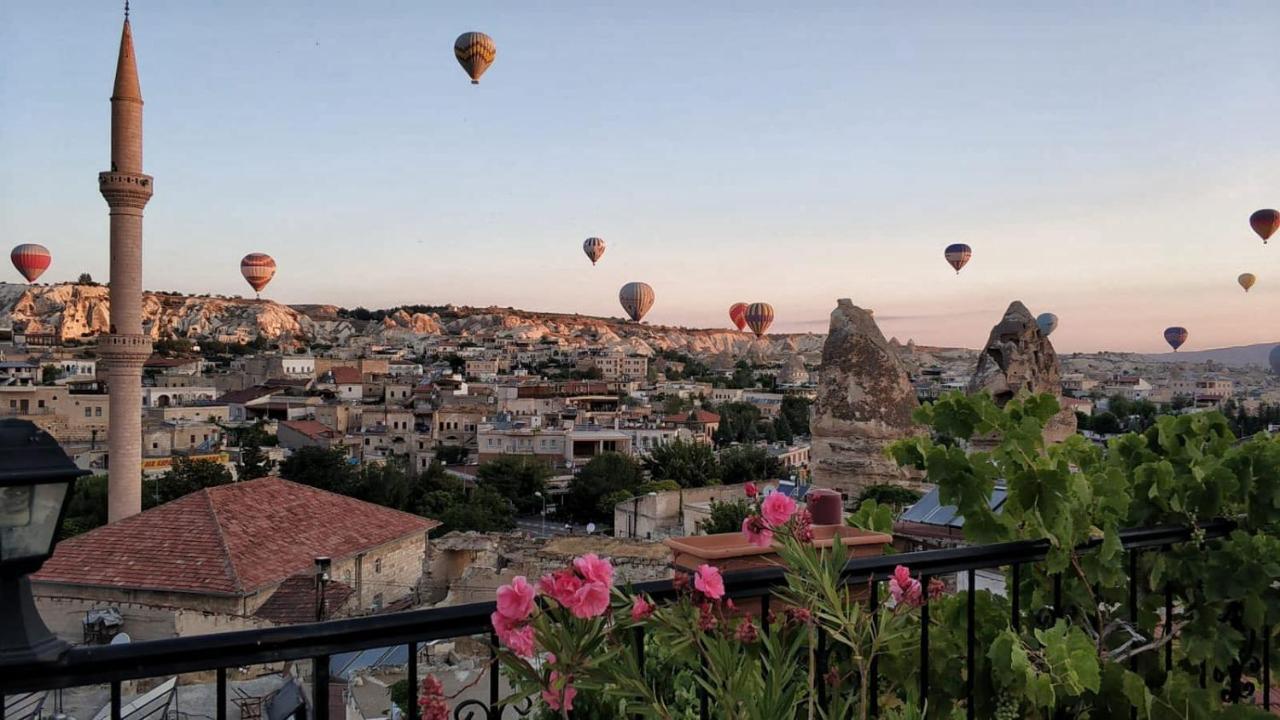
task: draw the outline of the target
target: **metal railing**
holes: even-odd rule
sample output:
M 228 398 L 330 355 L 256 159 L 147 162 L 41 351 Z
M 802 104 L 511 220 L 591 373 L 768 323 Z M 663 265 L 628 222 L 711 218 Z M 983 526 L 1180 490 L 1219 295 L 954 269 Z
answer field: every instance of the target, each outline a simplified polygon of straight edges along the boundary
M 454 708 L 454 718 L 499 720 L 505 713 L 523 716 L 532 712 L 532 702 L 499 708 L 500 676 L 496 669 L 497 640 L 489 621 L 495 605 L 494 601 L 271 628 L 114 645 L 74 647 L 57 664 L 6 668 L 0 673 L 0 695 L 110 683 L 112 720 L 119 720 L 122 681 L 203 671 L 216 671 L 216 720 L 227 719 L 227 669 L 284 661 L 309 660 L 313 663 L 311 720 L 329 720 L 329 657 L 338 653 L 400 645 L 408 646 L 408 720 L 419 720 L 417 693 L 420 680 L 417 649 L 421 643 L 480 635 L 489 638 L 488 700 L 466 700 Z M 969 718 L 976 717 L 973 699 L 976 664 L 976 571 L 1010 568 L 1012 581 L 1008 589 L 1012 625 L 1016 630 L 1024 620 L 1019 581 L 1025 567 L 1043 561 L 1049 549 L 1048 541 L 1013 542 L 851 559 L 845 567 L 844 582 L 849 587 L 873 587 L 866 600 L 874 611 L 879 601 L 878 584 L 889 580 L 898 564 L 907 566 L 926 588 L 930 579 L 959 573 L 967 576 L 965 687 Z M 1172 546 L 1193 539 L 1191 527 L 1159 527 L 1122 531 L 1121 542 L 1128 555 L 1128 619 L 1136 622 L 1141 589 L 1137 561 L 1140 553 L 1168 551 Z M 771 596 L 786 583 L 784 568 L 764 568 L 725 574 L 726 596 L 734 599 L 759 598 L 761 627 L 768 633 Z M 919 616 L 919 697 L 929 697 L 930 603 L 926 595 Z M 672 601 L 678 593 L 670 580 L 639 583 L 633 588 L 659 601 Z M 1262 706 L 1270 710 L 1270 640 L 1263 642 L 1261 670 Z M 1235 527 L 1230 521 L 1219 521 L 1199 527 L 1207 539 L 1223 537 Z M 1063 617 L 1063 576 L 1056 575 L 1052 583 L 1054 617 Z M 1165 590 L 1163 632 L 1173 632 L 1173 593 Z M 880 679 L 876 662 L 872 660 L 869 695 L 873 717 Z M 1253 690 L 1243 690 L 1238 672 L 1231 679 L 1231 700 L 1238 701 Z M 1173 668 L 1172 642 L 1164 645 L 1165 670 Z M 709 701 L 703 693 L 700 698 L 701 717 L 710 717 Z M 819 633 L 819 663 L 825 663 L 826 639 Z M 637 628 L 637 647 L 643 648 L 643 628 Z M 827 691 L 819 680 L 818 695 L 825 702 Z

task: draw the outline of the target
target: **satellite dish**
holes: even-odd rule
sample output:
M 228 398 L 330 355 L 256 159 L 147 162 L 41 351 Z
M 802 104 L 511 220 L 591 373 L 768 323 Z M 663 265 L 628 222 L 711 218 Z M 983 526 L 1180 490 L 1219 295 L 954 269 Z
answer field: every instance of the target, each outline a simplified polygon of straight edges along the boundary
M 131 643 L 131 638 L 127 632 L 120 632 L 111 639 L 109 643 L 111 645 L 121 645 Z
M 594 533 L 596 529 L 596 525 L 592 522 L 587 524 L 586 529 L 587 533 L 590 534 Z

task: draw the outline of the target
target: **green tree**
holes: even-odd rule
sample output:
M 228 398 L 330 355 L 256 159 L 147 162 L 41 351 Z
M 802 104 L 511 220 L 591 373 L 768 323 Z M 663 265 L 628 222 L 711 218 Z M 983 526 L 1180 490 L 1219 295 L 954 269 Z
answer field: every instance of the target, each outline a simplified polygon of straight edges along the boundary
M 76 479 L 59 539 L 63 539 L 83 533 L 105 524 L 108 516 L 107 509 L 108 479 L 106 475 L 94 475 Z
M 760 411 L 756 406 L 746 402 L 728 402 L 720 405 L 716 408 L 716 412 L 720 417 L 720 422 L 715 435 L 715 441 L 717 445 L 722 447 L 733 443 L 750 443 L 759 439 Z
M 296 450 L 280 464 L 280 474 L 283 478 L 331 492 L 347 495 L 354 483 L 356 471 L 348 461 L 346 454 L 339 448 L 326 449 L 315 447 L 306 447 Z
M 788 395 L 783 398 L 780 412 L 795 435 L 806 436 L 810 434 L 809 420 L 812 402 L 808 399 L 800 396 Z
M 709 534 L 741 532 L 744 519 L 752 512 L 752 506 L 748 499 L 743 497 L 724 500 L 712 500 L 710 504 L 710 512 L 709 517 L 698 522 L 697 526 L 699 531 Z
M 1089 429 L 1100 434 L 1117 434 L 1122 432 L 1122 427 L 1120 422 L 1116 415 L 1110 412 L 1103 412 L 1092 417 L 1089 425 Z
M 97 284 L 92 278 L 91 274 L 87 273 L 82 273 L 78 276 L 76 284 L 81 285 L 87 285 L 91 286 Z
M 631 497 L 645 481 L 644 472 L 640 464 L 630 457 L 619 453 L 607 452 L 592 458 L 570 482 L 569 490 L 564 500 L 564 510 L 573 520 L 581 522 L 612 517 L 612 506 L 606 506 L 605 498 L 621 491 Z
M 469 454 L 469 450 L 464 446 L 457 446 L 443 445 L 436 448 L 435 455 L 435 459 L 447 465 L 458 465 L 465 464 Z
M 62 370 L 58 366 L 51 364 L 45 364 L 41 370 L 41 382 L 45 385 L 53 385 L 57 380 L 61 378 L 63 374 Z
M 271 475 L 273 464 L 262 450 L 262 440 L 266 434 L 259 423 L 243 431 L 240 438 L 240 458 L 236 465 L 236 475 L 239 480 L 249 480 Z
M 778 440 L 789 444 L 794 441 L 794 433 L 786 414 L 781 414 L 771 422 L 771 426 L 777 439 Z
M 728 382 L 728 386 L 731 388 L 751 389 L 756 387 L 756 377 L 750 366 L 744 360 L 740 360 L 735 363 L 735 368 L 733 373 Z
M 159 478 L 144 478 L 142 492 L 144 508 L 150 508 L 179 498 L 202 489 L 232 483 L 232 473 L 221 463 L 203 459 L 192 460 L 182 457 L 175 457 L 172 469 Z
M 898 485 L 886 484 L 874 484 L 864 488 L 856 500 L 854 506 L 859 509 L 866 501 L 872 501 L 878 506 L 890 506 L 896 512 L 917 502 L 922 495 L 918 492 Z
M 530 456 L 518 455 L 504 455 L 480 465 L 477 476 L 478 484 L 491 489 L 512 502 L 519 513 L 523 514 L 541 512 L 541 501 L 535 493 L 546 493 L 546 480 L 552 475 L 546 464 Z
M 708 444 L 679 440 L 653 448 L 644 460 L 644 465 L 654 480 L 670 480 L 676 482 L 681 487 L 701 487 L 719 483 L 720 473 L 719 462 L 713 449 Z
M 757 482 L 777 478 L 782 475 L 782 467 L 777 458 L 770 456 L 765 448 L 754 446 L 736 446 L 720 452 L 721 479 L 726 484 L 736 484 L 748 482 Z

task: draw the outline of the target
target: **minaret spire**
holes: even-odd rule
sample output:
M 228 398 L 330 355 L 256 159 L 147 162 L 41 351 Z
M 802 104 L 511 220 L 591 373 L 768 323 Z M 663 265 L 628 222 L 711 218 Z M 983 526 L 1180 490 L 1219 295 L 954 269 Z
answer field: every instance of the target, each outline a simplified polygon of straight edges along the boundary
M 143 108 L 127 2 L 111 102 L 111 170 L 99 174 L 100 191 L 110 208 L 110 334 L 99 338 L 98 353 L 106 365 L 109 399 L 108 520 L 113 522 L 141 511 L 141 369 L 151 351 L 151 343 L 142 326 L 142 232 L 143 210 L 153 193 L 152 177 L 143 174 Z

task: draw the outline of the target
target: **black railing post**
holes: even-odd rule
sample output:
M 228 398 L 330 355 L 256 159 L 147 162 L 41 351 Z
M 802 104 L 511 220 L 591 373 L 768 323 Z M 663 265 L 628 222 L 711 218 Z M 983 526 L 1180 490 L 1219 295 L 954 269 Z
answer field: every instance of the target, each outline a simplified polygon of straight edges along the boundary
M 828 670 L 827 645 L 826 634 L 822 627 L 818 624 L 817 631 L 816 665 L 818 705 L 824 709 L 827 707 L 828 699 L 826 676 Z
M 878 717 L 878 652 L 872 656 L 869 666 L 868 696 L 869 716 Z M 873 577 L 870 583 L 869 609 L 871 616 L 873 638 L 878 642 L 878 635 L 880 630 L 878 613 L 879 609 L 878 584 Z
M 121 682 L 117 680 L 111 683 L 110 694 L 110 704 L 111 708 L 110 713 L 112 720 L 121 720 Z
M 415 641 L 408 644 L 408 663 L 407 667 L 408 677 L 408 693 L 407 702 L 409 706 L 407 710 L 409 720 L 418 720 L 420 712 L 418 701 L 418 693 L 420 681 L 418 675 L 418 654 L 417 649 L 418 643 Z
M 929 601 L 927 587 L 929 579 L 928 575 L 922 575 L 920 579 L 923 594 L 920 618 L 921 625 L 920 642 L 920 678 L 919 682 L 920 688 L 920 703 L 923 707 L 928 700 L 929 682 Z
M 770 631 L 770 626 L 769 618 L 771 601 L 771 593 L 766 593 L 761 598 L 761 611 L 760 620 L 762 632 L 766 634 Z
M 1263 700 L 1263 709 L 1269 711 L 1271 708 L 1270 691 L 1271 687 L 1270 682 L 1270 654 L 1272 641 L 1270 625 L 1263 625 L 1262 666 L 1263 680 L 1262 684 Z
M 976 663 L 975 653 L 976 637 L 976 571 L 970 568 L 967 572 L 967 638 L 966 683 L 967 717 L 972 720 L 976 717 L 975 696 L 975 685 Z
M 329 658 L 326 654 L 313 658 L 313 712 L 312 717 L 316 720 L 329 720 L 330 713 L 329 702 Z
M 1011 567 L 1011 580 L 1012 584 L 1011 593 L 1011 621 L 1012 629 L 1016 632 L 1020 632 L 1020 617 L 1021 613 L 1020 604 L 1020 571 L 1021 565 L 1015 562 Z
M 215 716 L 216 720 L 226 720 L 227 714 L 227 681 L 226 668 L 219 667 L 216 672 L 216 709 Z
M 490 720 L 501 720 L 501 708 L 499 708 L 500 694 L 500 665 L 498 657 L 498 639 L 496 634 L 490 634 L 489 698 L 488 716 Z

